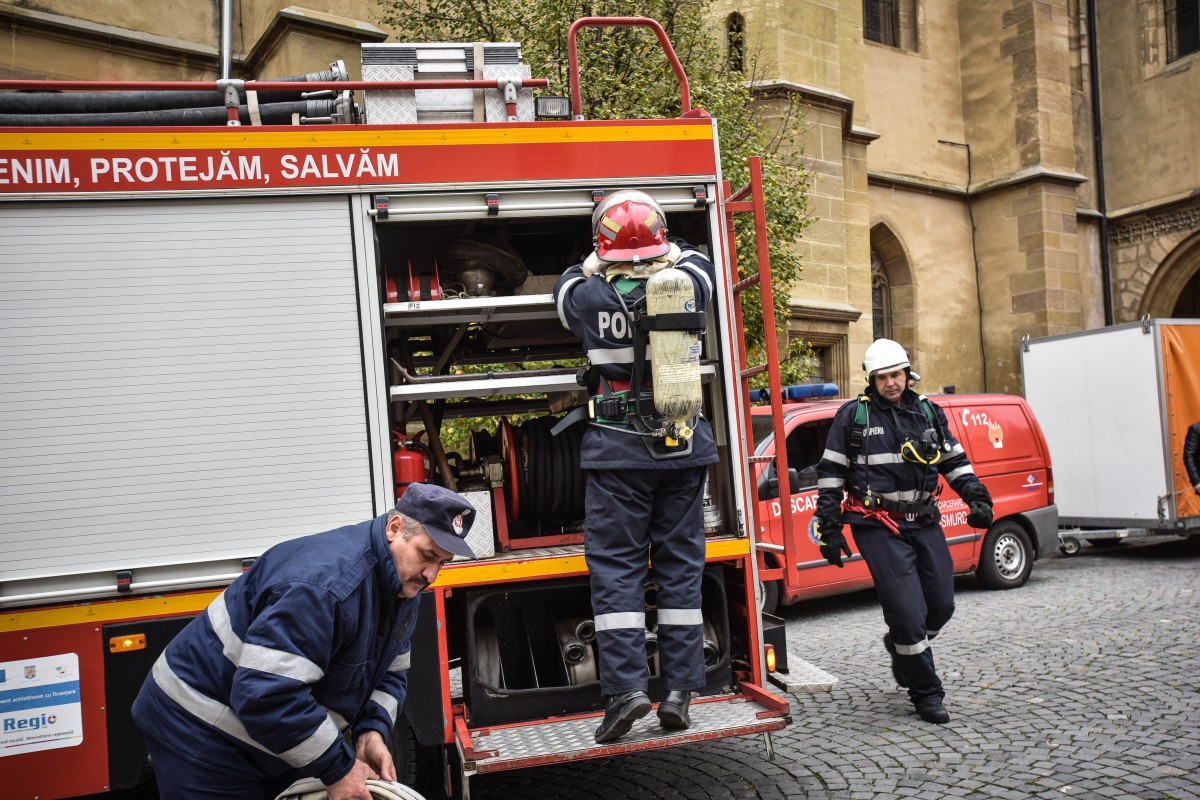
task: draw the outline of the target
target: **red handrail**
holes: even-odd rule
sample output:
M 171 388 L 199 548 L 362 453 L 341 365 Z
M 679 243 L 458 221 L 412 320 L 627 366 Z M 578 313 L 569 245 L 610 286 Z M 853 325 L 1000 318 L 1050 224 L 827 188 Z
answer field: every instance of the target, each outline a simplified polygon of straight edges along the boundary
M 576 38 L 577 30 L 582 27 L 649 27 L 654 31 L 660 42 L 680 84 L 682 115 L 686 115 L 691 111 L 690 88 L 682 66 L 664 30 L 658 22 L 652 19 L 643 17 L 587 17 L 576 20 L 571 26 L 568 33 L 569 78 L 571 87 L 572 114 L 577 119 L 582 119 L 582 97 L 580 85 Z

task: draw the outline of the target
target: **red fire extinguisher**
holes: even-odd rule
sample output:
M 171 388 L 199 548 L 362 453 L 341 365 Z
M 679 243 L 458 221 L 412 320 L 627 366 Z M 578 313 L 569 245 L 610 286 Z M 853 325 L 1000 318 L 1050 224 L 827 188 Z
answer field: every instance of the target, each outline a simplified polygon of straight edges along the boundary
M 392 435 L 394 447 L 394 468 L 396 495 L 397 501 L 403 495 L 409 484 L 428 481 L 430 475 L 431 455 L 428 447 L 421 443 L 410 440 L 401 433 L 393 430 Z

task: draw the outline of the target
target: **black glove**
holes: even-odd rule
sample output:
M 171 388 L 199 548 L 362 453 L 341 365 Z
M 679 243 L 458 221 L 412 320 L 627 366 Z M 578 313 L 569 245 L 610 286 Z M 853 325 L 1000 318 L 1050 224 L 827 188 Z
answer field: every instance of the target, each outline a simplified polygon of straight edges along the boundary
M 840 515 L 835 508 L 827 511 L 817 513 L 817 528 L 819 548 L 821 554 L 829 564 L 842 568 L 842 553 L 847 557 L 854 555 L 845 539 L 842 531 L 843 525 Z
M 967 517 L 967 523 L 970 527 L 984 529 L 989 528 L 994 518 L 992 505 L 990 501 L 985 501 L 977 500 L 969 503 L 970 512 Z
M 993 507 L 993 502 L 988 491 L 982 484 L 978 484 L 963 493 L 963 499 L 968 503 L 969 513 L 966 520 L 969 527 L 987 529 L 994 520 Z

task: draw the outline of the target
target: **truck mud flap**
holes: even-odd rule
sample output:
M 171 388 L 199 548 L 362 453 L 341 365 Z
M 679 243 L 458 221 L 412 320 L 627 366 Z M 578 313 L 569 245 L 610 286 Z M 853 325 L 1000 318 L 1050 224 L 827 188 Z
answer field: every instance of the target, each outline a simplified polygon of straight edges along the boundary
M 631 731 L 617 742 L 601 745 L 594 743 L 594 731 L 604 716 L 600 713 L 529 723 L 470 729 L 461 717 L 455 719 L 455 739 L 465 776 L 658 749 L 713 739 L 770 732 L 782 729 L 791 722 L 788 702 L 752 684 L 741 683 L 738 692 L 693 699 L 690 707 L 691 727 L 685 731 L 668 731 L 660 727 L 654 711 L 636 723 Z

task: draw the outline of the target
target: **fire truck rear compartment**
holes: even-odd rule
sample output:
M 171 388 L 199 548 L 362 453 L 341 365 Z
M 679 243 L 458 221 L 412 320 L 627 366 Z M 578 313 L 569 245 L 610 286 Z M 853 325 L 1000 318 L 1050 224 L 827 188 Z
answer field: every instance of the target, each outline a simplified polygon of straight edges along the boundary
M 592 614 L 586 576 L 507 587 L 474 587 L 454 593 L 453 610 L 464 615 L 467 638 L 461 685 L 470 727 L 497 725 L 519 720 L 555 717 L 592 711 L 603 707 L 598 678 L 594 628 L 586 630 Z M 704 575 L 701 606 L 705 624 L 705 670 L 707 683 L 704 695 L 729 691 L 733 681 L 726 594 L 721 568 L 711 566 Z M 652 579 L 647 583 L 646 606 L 647 661 L 652 698 L 665 692 L 658 664 L 654 600 L 655 586 Z

